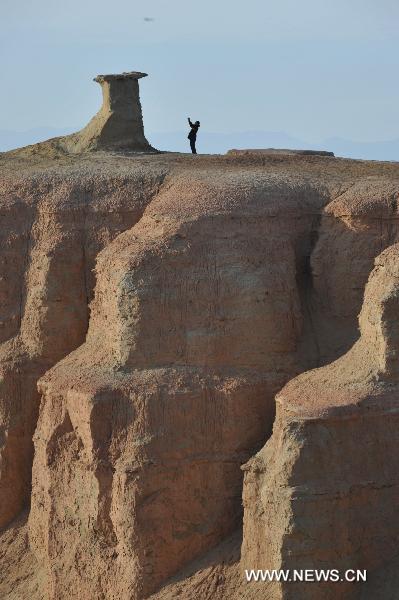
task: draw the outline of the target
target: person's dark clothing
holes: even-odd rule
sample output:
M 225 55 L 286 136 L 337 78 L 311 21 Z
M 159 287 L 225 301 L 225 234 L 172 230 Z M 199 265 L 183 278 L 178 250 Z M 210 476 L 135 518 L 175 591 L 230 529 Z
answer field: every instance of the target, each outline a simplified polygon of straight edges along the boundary
M 193 154 L 197 154 L 196 149 L 195 142 L 196 144 L 196 138 L 190 138 L 189 136 L 190 143 L 190 147 Z
M 188 119 L 189 124 L 191 129 L 188 135 L 188 139 L 190 140 L 190 144 L 191 150 L 193 154 L 196 154 L 196 145 L 195 147 L 197 133 L 200 126 L 200 122 L 192 123 L 190 119 Z

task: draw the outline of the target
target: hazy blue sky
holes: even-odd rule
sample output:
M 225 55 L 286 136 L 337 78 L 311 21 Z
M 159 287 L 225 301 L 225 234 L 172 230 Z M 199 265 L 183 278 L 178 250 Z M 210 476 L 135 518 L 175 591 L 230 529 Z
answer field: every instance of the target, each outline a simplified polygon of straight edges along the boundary
M 149 73 L 149 77 L 140 82 L 146 131 L 172 131 L 184 129 L 186 116 L 200 119 L 204 130 L 221 132 L 254 130 L 283 131 L 310 141 L 338 135 L 360 141 L 399 138 L 399 50 L 399 1 L 393 0 L 202 0 L 195 3 L 185 0 L 0 0 L 1 30 L 0 44 L 1 70 L 0 129 L 22 130 L 40 126 L 81 127 L 95 113 L 101 102 L 100 87 L 91 80 L 99 73 L 139 70 Z

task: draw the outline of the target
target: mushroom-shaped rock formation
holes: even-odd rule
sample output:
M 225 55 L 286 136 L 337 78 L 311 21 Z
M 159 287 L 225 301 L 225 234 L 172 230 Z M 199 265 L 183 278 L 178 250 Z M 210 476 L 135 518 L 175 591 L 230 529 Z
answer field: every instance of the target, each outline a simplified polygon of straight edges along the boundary
M 99 75 L 93 80 L 101 84 L 103 95 L 103 104 L 101 108 L 85 128 L 78 132 L 60 139 L 61 145 L 67 152 L 76 153 L 95 150 L 124 150 L 140 152 L 155 152 L 145 137 L 139 93 L 138 80 L 148 75 L 140 72 L 129 72 L 120 74 Z

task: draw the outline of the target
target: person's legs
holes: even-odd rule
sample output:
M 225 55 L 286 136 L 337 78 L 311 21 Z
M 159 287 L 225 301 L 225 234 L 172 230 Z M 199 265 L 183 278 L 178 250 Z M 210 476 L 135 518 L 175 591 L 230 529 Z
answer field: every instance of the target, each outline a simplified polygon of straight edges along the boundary
M 190 139 L 190 144 L 191 150 L 193 154 L 196 154 L 196 149 L 195 144 L 196 140 L 194 139 Z

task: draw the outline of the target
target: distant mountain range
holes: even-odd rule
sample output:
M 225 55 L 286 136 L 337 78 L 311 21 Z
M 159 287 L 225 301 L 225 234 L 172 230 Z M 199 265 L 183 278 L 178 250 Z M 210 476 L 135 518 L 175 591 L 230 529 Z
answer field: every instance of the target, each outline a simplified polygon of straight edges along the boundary
M 318 144 L 311 144 L 282 132 L 268 132 L 256 131 L 225 133 L 211 133 L 201 130 L 198 138 L 197 147 L 199 153 L 215 153 L 222 154 L 233 148 L 239 149 L 246 148 L 281 148 L 304 149 L 318 149 L 332 151 L 338 156 L 372 160 L 399 161 L 399 139 L 377 142 L 358 142 L 336 137 L 329 138 Z M 0 130 L 0 151 L 5 151 L 76 131 L 79 128 L 67 128 L 61 129 L 45 127 L 41 127 L 25 131 L 19 131 Z M 164 133 L 146 132 L 146 136 L 153 146 L 162 150 L 181 152 L 190 152 L 186 131 Z

